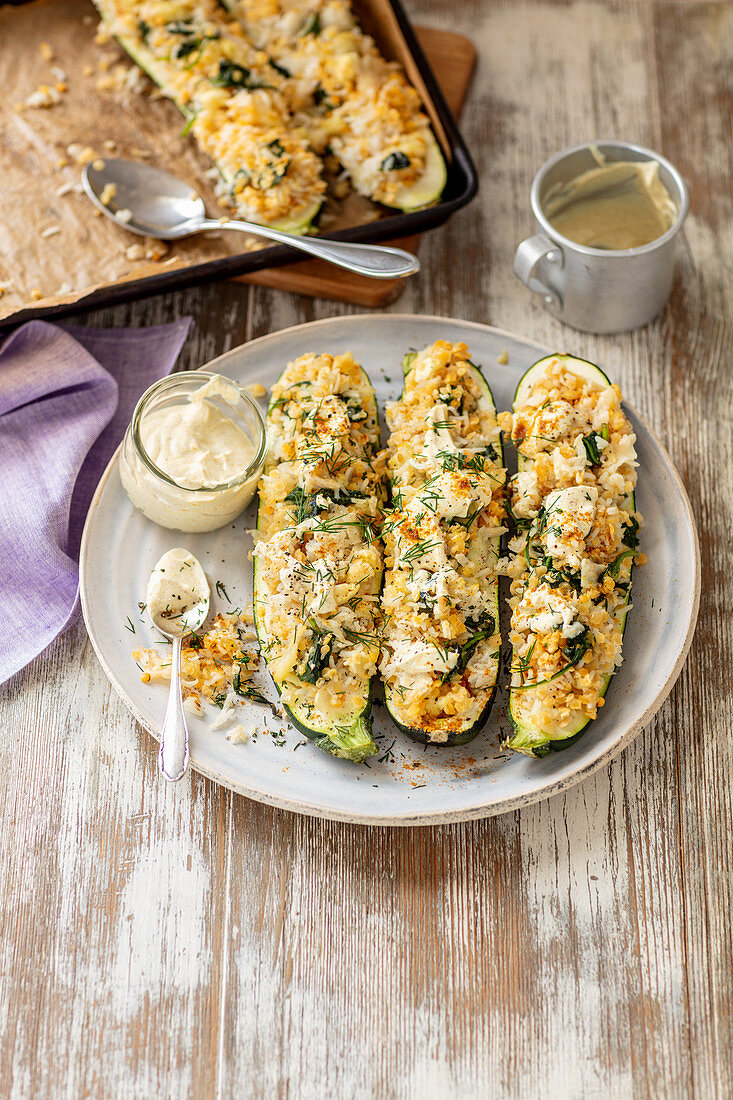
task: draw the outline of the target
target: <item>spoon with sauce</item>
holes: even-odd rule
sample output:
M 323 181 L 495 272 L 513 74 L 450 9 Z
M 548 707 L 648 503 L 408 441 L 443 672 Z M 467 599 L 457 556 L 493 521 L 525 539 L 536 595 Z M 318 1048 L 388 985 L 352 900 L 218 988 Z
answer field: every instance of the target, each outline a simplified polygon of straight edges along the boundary
M 182 180 L 150 165 L 113 158 L 86 164 L 82 174 L 82 184 L 87 195 L 100 211 L 130 231 L 139 235 L 166 240 L 175 240 L 201 231 L 227 229 L 238 230 L 284 244 L 351 271 L 374 278 L 387 279 L 415 274 L 420 270 L 420 263 L 414 255 L 397 248 L 300 236 L 269 226 L 233 219 L 211 219 L 206 217 L 203 200 Z
M 177 781 L 185 774 L 189 761 L 189 736 L 182 698 L 180 674 L 182 639 L 202 626 L 208 614 L 210 599 L 210 588 L 200 563 L 188 550 L 179 547 L 171 550 L 162 556 L 153 569 L 148 583 L 146 597 L 148 614 L 153 624 L 172 644 L 172 664 L 169 696 L 160 743 L 159 760 L 161 774 L 167 781 Z

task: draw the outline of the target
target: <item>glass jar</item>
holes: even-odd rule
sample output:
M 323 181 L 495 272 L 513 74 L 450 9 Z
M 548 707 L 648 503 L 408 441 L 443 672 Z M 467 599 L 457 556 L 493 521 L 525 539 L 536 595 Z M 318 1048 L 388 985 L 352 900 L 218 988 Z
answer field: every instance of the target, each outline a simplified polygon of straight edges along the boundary
M 120 474 L 123 487 L 135 508 L 161 527 L 187 532 L 206 532 L 215 530 L 234 520 L 252 500 L 265 463 L 267 440 L 264 419 L 255 401 L 234 381 L 206 371 L 178 372 L 155 383 L 139 399 L 120 451 Z

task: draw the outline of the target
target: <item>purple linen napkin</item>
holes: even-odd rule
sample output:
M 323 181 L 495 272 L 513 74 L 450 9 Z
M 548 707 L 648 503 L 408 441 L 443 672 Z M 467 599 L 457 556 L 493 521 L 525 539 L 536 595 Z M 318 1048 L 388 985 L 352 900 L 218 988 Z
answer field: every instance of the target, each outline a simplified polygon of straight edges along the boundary
M 78 613 L 78 550 L 84 521 L 93 492 L 130 419 L 137 399 L 151 383 L 172 370 L 190 326 L 189 317 L 171 324 L 142 329 L 61 328 L 38 320 L 27 323 L 8 336 L 0 347 L 0 615 L 4 635 L 0 651 L 0 684 L 20 670 L 75 621 Z

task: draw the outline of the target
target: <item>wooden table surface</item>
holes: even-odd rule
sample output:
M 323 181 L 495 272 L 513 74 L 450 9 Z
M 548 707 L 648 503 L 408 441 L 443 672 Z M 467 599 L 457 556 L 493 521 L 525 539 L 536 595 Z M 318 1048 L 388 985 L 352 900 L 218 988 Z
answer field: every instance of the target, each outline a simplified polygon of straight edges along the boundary
M 730 1097 L 733 1093 L 733 919 L 732 540 L 733 134 L 733 5 L 709 0 L 525 0 L 410 0 L 412 17 L 472 35 L 480 60 L 463 125 L 483 180 L 478 200 L 422 243 L 423 273 L 393 308 L 486 321 L 603 363 L 663 440 L 687 485 L 702 534 L 703 588 L 700 622 L 689 662 L 660 714 L 620 758 L 563 796 L 481 823 L 409 830 L 354 827 L 301 818 L 247 801 L 195 775 L 173 787 L 158 781 L 155 744 L 134 722 L 106 680 L 80 624 L 0 691 L 0 831 L 4 856 L 0 862 L 0 1092 L 3 1097 L 166 1097 L 415 1098 Z M 530 229 L 527 189 L 544 158 L 565 144 L 609 135 L 636 140 L 666 153 L 691 184 L 691 209 L 671 303 L 658 322 L 634 334 L 598 338 L 571 332 L 543 312 L 511 275 L 512 248 Z M 190 368 L 250 337 L 350 308 L 232 283 L 205 287 L 95 314 L 91 324 L 152 324 L 189 313 L 197 320 L 181 362 Z

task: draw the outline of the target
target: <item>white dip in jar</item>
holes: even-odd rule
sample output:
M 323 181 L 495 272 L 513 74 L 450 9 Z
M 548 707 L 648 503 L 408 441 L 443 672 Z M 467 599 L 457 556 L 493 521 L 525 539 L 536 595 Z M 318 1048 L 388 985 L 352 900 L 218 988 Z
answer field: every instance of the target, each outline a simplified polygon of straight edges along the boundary
M 252 500 L 263 468 L 266 449 L 266 432 L 261 412 L 253 400 L 233 381 L 205 371 L 177 373 L 156 383 L 140 398 L 123 443 L 120 458 L 120 480 L 134 506 L 157 525 L 187 532 L 210 532 L 234 520 Z

